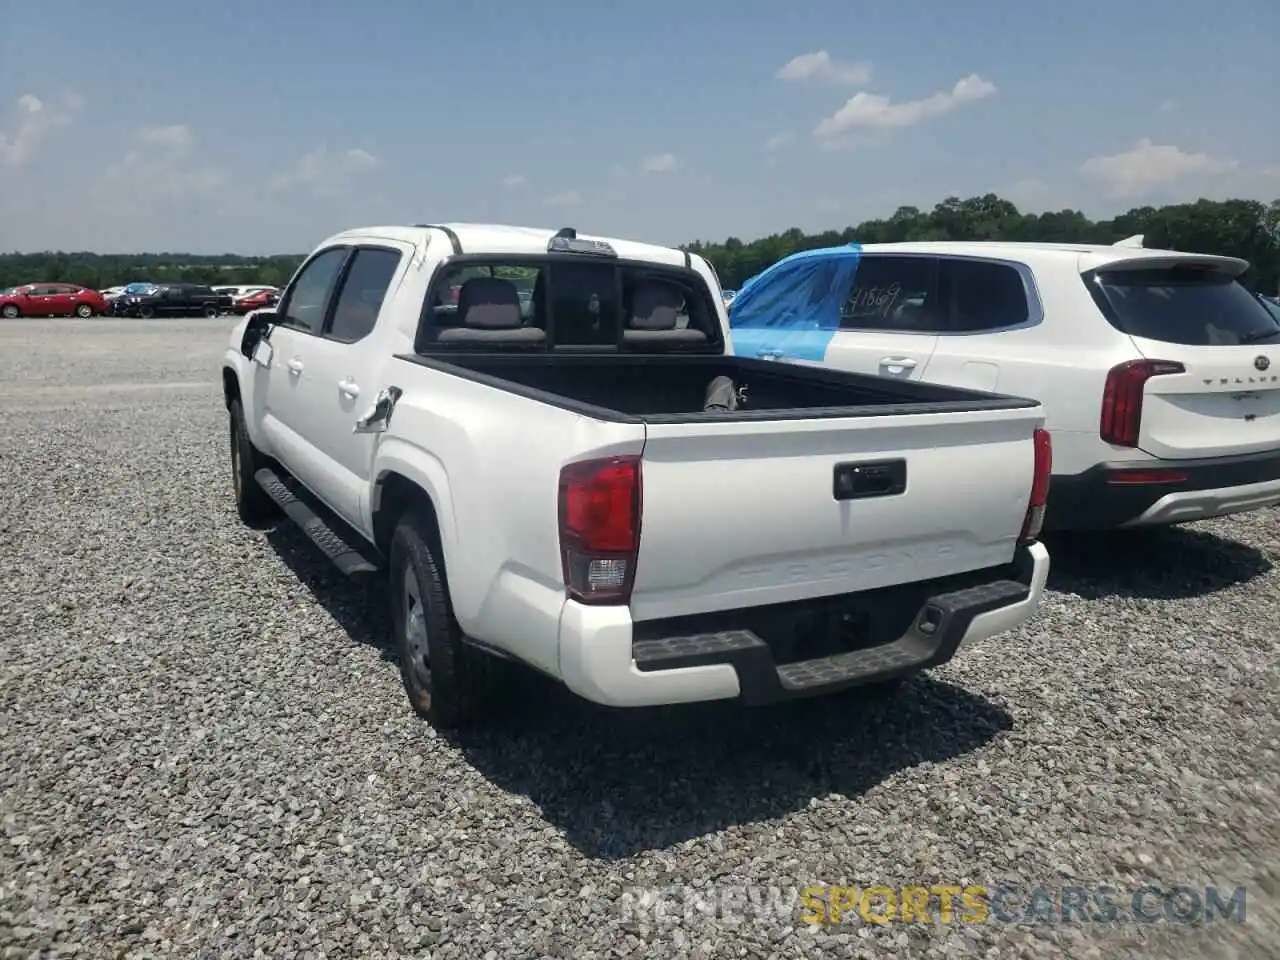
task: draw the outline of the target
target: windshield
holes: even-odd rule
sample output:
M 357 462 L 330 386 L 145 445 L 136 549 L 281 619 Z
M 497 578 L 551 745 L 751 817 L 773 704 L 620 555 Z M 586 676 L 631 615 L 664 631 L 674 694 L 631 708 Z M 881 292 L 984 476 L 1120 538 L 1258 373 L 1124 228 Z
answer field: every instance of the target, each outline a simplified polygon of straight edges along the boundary
M 1096 274 L 1090 283 L 1091 292 L 1103 313 L 1115 328 L 1131 336 L 1177 344 L 1196 346 L 1237 345 L 1280 341 L 1280 319 L 1233 277 L 1216 270 L 1197 265 L 1148 269 L 1103 271 Z
M 154 285 L 149 283 L 131 283 L 124 288 L 124 292 L 130 294 L 139 294 L 152 292 L 158 288 Z

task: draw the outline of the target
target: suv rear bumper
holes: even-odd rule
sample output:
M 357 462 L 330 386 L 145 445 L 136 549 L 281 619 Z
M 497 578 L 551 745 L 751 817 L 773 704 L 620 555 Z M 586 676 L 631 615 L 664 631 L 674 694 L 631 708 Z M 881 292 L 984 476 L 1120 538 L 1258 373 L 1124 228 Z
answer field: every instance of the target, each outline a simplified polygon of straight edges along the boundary
M 947 662 L 963 644 L 979 641 L 1011 629 L 1031 618 L 1040 604 L 1050 566 L 1047 548 L 1038 543 L 1019 548 L 1014 579 L 992 581 L 928 597 L 906 632 L 890 643 L 790 664 L 776 664 L 770 646 L 749 628 L 638 639 L 628 610 L 623 607 L 594 607 L 567 602 L 560 623 L 560 676 L 569 689 L 588 700 L 614 707 L 636 707 L 739 698 L 745 703 L 759 704 L 831 693 L 837 690 L 904 677 Z
M 1181 461 L 1155 460 L 1103 463 L 1075 475 L 1052 476 L 1044 526 L 1046 531 L 1091 530 L 1164 525 L 1194 521 L 1280 504 L 1280 451 L 1269 451 L 1259 454 Z M 1152 482 L 1116 483 L 1120 475 L 1152 474 Z

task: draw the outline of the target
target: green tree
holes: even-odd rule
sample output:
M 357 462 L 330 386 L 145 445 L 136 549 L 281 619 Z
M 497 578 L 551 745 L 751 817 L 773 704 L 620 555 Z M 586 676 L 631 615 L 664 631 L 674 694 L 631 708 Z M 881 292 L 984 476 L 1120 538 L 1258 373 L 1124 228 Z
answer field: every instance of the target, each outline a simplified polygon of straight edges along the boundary
M 842 229 L 807 235 L 796 227 L 748 242 L 732 236 L 721 242 L 696 241 L 685 248 L 711 260 L 724 286 L 732 289 L 778 260 L 798 251 L 842 244 L 942 240 L 991 240 L 1110 244 L 1134 234 L 1144 234 L 1146 246 L 1238 257 L 1252 264 L 1243 279 L 1253 289 L 1270 293 L 1280 292 L 1280 199 L 1267 203 L 1241 199 L 1134 208 L 1110 220 L 1094 222 L 1079 211 L 1070 209 L 1025 215 L 1011 202 L 994 194 L 968 198 L 948 197 L 927 212 L 916 206 L 902 206 L 886 219 L 875 219 Z M 136 281 L 186 280 L 222 284 L 282 284 L 290 278 L 304 258 L 300 255 L 249 257 L 229 253 L 209 256 L 172 253 L 117 255 L 58 252 L 0 254 L 0 287 L 40 281 L 68 281 L 99 289 Z

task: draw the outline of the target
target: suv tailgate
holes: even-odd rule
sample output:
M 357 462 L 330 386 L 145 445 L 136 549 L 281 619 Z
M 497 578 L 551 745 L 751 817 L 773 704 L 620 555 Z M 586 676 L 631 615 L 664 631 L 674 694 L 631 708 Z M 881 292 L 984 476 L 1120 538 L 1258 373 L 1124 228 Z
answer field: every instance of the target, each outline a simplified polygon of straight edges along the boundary
M 1086 278 L 1096 303 L 1113 326 L 1127 334 L 1142 358 L 1182 364 L 1185 372 L 1156 375 L 1145 382 L 1139 448 L 1163 459 L 1191 459 L 1251 453 L 1280 448 L 1280 324 L 1236 279 L 1248 264 L 1232 258 L 1181 255 L 1167 258 L 1147 257 L 1098 266 Z
M 647 424 L 643 460 L 641 537 L 631 608 L 633 619 L 640 621 L 843 594 L 1011 563 L 1032 489 L 1034 466 L 1033 430 L 1044 424 L 1042 406 L 940 413 L 928 412 L 681 424 Z M 895 462 L 905 465 L 905 491 L 837 500 L 834 483 L 838 465 Z M 892 464 L 879 480 L 894 480 Z

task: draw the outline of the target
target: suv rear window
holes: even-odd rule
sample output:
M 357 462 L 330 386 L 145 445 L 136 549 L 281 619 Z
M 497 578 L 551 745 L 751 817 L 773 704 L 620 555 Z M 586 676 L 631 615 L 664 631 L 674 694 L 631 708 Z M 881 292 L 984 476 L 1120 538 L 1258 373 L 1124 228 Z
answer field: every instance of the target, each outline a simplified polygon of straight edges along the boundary
M 1086 279 L 1095 301 L 1111 325 L 1127 335 L 1169 343 L 1194 346 L 1231 345 L 1280 342 L 1280 324 L 1244 286 L 1231 276 L 1210 268 L 1187 266 L 1099 271 Z

